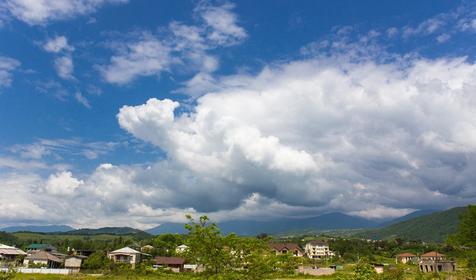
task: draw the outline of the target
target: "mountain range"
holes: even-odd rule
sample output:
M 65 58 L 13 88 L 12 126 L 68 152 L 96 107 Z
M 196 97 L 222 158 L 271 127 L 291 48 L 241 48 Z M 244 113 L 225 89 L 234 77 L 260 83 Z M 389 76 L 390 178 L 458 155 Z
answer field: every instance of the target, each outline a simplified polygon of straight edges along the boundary
M 356 237 L 359 237 L 373 239 L 388 239 L 399 238 L 407 240 L 416 240 L 442 242 L 445 241 L 449 234 L 456 232 L 459 222 L 459 217 L 466 211 L 467 207 L 456 207 L 449 210 L 433 212 L 429 214 L 415 217 L 401 221 L 401 220 L 381 228 L 367 230 L 363 232 L 356 234 Z
M 233 233 L 246 236 L 253 236 L 261 233 L 274 234 L 301 233 L 313 233 L 332 230 L 335 235 L 343 234 L 360 238 L 377 239 L 386 239 L 401 238 L 407 240 L 435 241 L 440 242 L 445 240 L 449 234 L 455 232 L 459 224 L 459 218 L 465 211 L 467 207 L 457 207 L 443 211 L 433 210 L 420 210 L 389 221 L 371 220 L 339 213 L 331 213 L 309 218 L 296 219 L 286 218 L 269 221 L 239 220 L 218 223 L 221 232 L 225 234 Z M 30 226 L 13 226 L 0 229 L 0 231 L 11 232 L 19 232 L 24 231 L 50 233 L 54 232 L 71 235 L 96 235 L 100 234 L 131 235 L 141 239 L 164 233 L 186 233 L 183 223 L 165 223 L 158 226 L 144 231 L 128 227 L 107 227 L 95 229 L 75 229 L 66 225 Z
M 66 225 L 26 225 L 24 226 L 13 226 L 1 228 L 0 227 L 0 231 L 9 232 L 7 233 L 20 232 L 30 232 L 45 233 L 62 232 L 66 232 L 71 231 L 76 229 Z
M 240 235 L 256 235 L 260 233 L 275 234 L 300 232 L 342 229 L 351 229 L 374 228 L 378 227 L 383 224 L 381 220 L 372 220 L 335 212 L 309 218 L 295 219 L 289 218 L 285 218 L 269 221 L 239 220 L 222 222 L 217 224 L 223 234 L 234 233 Z M 166 233 L 185 233 L 184 224 L 178 223 L 165 223 L 157 227 L 152 228 L 145 231 L 154 235 Z M 413 215 L 408 215 L 399 219 L 411 219 L 412 217 L 425 214 L 423 212 L 418 212 Z M 394 223 L 391 221 L 386 221 L 386 223 Z

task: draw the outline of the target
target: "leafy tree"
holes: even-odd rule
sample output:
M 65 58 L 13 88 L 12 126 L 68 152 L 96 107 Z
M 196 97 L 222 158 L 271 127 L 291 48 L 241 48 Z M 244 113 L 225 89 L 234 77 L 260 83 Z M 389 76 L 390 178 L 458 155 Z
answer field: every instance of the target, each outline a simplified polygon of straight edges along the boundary
M 7 270 L 9 271 L 3 272 L 5 271 L 0 271 L 0 280 L 7 280 L 14 279 L 16 274 L 15 270 L 11 269 Z
M 376 277 L 376 273 L 372 265 L 371 265 L 367 262 L 364 260 L 360 260 L 356 265 L 354 269 L 353 279 L 356 280 L 368 280 L 375 279 Z
M 467 273 L 470 278 L 471 276 L 471 279 L 476 279 L 476 251 L 471 251 L 466 253 L 467 265 Z
M 189 223 L 184 226 L 189 232 L 187 241 L 187 245 L 191 248 L 187 251 L 187 256 L 198 264 L 203 266 L 205 268 L 205 272 L 212 275 L 218 275 L 225 272 L 229 269 L 231 261 L 230 256 L 230 249 L 227 245 L 226 239 L 222 237 L 219 229 L 215 223 L 209 223 L 208 216 L 201 216 L 197 223 L 190 215 L 186 215 Z
M 448 242 L 451 244 L 453 244 L 470 247 L 476 247 L 476 205 L 468 205 L 467 209 L 465 213 L 461 215 L 459 227 L 457 232 L 449 237 Z
M 251 238 L 235 238 L 231 244 L 234 247 L 233 252 L 235 267 L 241 270 L 243 275 L 241 279 L 247 279 L 254 280 L 267 278 L 266 276 L 272 274 L 276 263 L 275 255 L 269 251 L 269 247 L 267 243 L 268 239 L 264 239 L 266 240 Z
M 398 266 L 392 269 L 390 269 L 382 274 L 380 276 L 378 279 L 385 280 L 404 280 L 405 278 L 405 272 L 402 265 L 398 265 Z
M 108 268 L 111 262 L 107 257 L 107 255 L 102 251 L 97 251 L 90 255 L 84 262 L 83 267 L 87 269 L 94 269 L 92 270 L 99 269 L 103 269 Z

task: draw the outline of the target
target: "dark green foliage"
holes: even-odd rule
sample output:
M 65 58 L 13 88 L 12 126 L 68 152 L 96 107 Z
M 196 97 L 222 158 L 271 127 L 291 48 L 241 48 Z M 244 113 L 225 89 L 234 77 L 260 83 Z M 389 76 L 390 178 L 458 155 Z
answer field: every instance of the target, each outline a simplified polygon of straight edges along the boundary
M 14 279 L 16 274 L 14 270 L 10 270 L 7 272 L 1 272 L 0 270 L 0 280 L 7 280 Z
M 83 268 L 92 270 L 96 270 L 105 268 L 109 266 L 111 262 L 107 257 L 106 253 L 102 251 L 97 251 L 89 256 L 84 262 L 83 264 Z
M 172 256 L 176 255 L 176 247 L 184 243 L 184 239 L 182 235 L 178 234 L 164 234 L 154 237 L 150 243 L 155 249 L 152 252 L 148 252 L 154 255 L 165 256 Z
M 449 237 L 448 243 L 463 246 L 476 248 L 476 205 L 469 205 L 464 213 L 460 217 L 460 223 L 457 232 Z
M 406 240 L 416 240 L 440 242 L 445 241 L 449 235 L 457 231 L 459 223 L 459 216 L 465 212 L 467 208 L 465 207 L 457 207 L 444 211 L 432 213 L 432 214 L 415 218 L 379 229 L 365 231 L 356 235 L 360 237 L 374 239 L 389 239 L 400 238 Z
M 19 243 L 19 239 L 15 236 L 14 235 L 9 233 L 3 232 L 0 231 L 0 243 L 5 244 L 11 245 L 15 245 Z
M 352 278 L 352 279 L 357 280 L 367 280 L 376 279 L 376 273 L 373 266 L 364 260 L 361 260 L 356 264 Z

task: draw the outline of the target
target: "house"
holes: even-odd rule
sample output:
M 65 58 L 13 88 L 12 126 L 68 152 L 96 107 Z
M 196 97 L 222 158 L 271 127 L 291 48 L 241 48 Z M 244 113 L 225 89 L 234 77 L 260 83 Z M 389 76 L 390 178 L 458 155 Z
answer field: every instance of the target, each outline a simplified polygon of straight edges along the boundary
M 70 269 L 73 273 L 79 273 L 80 270 L 82 265 L 83 260 L 87 258 L 88 257 L 82 256 L 78 256 L 70 256 L 66 257 L 64 264 L 64 266 L 66 269 Z
M 23 264 L 27 267 L 29 267 L 33 265 L 36 266 L 51 268 L 57 268 L 61 266 L 63 262 L 63 260 L 56 256 L 48 252 L 44 251 L 32 251 L 34 252 L 28 254 L 25 258 Z
M 318 240 L 314 240 L 309 242 L 305 245 L 305 252 L 308 257 L 312 259 L 317 259 L 328 258 L 334 256 L 334 253 L 330 250 L 328 245 L 326 242 Z
M 445 255 L 435 251 L 431 251 L 421 255 L 420 258 L 421 261 L 437 261 L 446 260 L 446 256 Z
M 396 255 L 396 263 L 404 263 L 402 264 L 411 263 L 415 263 L 417 260 L 418 259 L 416 255 L 412 253 L 406 252 Z
M 276 255 L 288 254 L 289 253 L 296 257 L 301 257 L 304 255 L 304 251 L 300 248 L 298 244 L 294 243 L 272 243 L 271 242 L 270 247 L 272 251 L 275 251 Z
M 148 255 L 143 253 L 142 253 L 129 247 L 125 247 L 108 253 L 108 258 L 112 260 L 113 262 L 117 263 L 121 263 L 130 264 L 134 269 L 136 265 L 137 264 L 141 262 L 141 256 L 144 255 Z
M 452 272 L 456 270 L 456 263 L 453 261 L 447 260 L 445 255 L 435 251 L 431 251 L 424 254 L 420 256 L 419 266 L 419 270 L 422 272 L 434 273 L 437 272 Z
M 456 269 L 456 264 L 454 261 L 442 260 L 420 260 L 419 265 L 419 270 L 422 272 L 426 273 L 445 272 L 454 272 Z
M 378 274 L 380 274 L 384 272 L 384 264 L 380 263 L 372 263 L 373 267 L 374 267 L 374 271 Z
M 57 251 L 55 247 L 49 244 L 34 243 L 29 245 L 26 248 L 27 251 L 43 251 L 50 252 Z
M 165 257 L 159 256 L 154 259 L 154 267 L 163 267 L 169 269 L 174 272 L 182 272 L 184 269 L 185 260 L 184 258 L 176 257 Z
M 189 248 L 190 247 L 184 244 L 181 245 L 177 246 L 175 251 L 176 251 L 177 254 L 181 254 L 186 252 Z
M 11 246 L 3 245 L 5 244 L 0 244 L 0 263 L 12 263 L 19 262 L 23 261 L 23 259 L 27 254 L 23 251 L 17 248 Z
M 153 251 L 155 248 L 151 245 L 145 245 L 141 247 L 141 252 L 145 252 L 149 253 Z

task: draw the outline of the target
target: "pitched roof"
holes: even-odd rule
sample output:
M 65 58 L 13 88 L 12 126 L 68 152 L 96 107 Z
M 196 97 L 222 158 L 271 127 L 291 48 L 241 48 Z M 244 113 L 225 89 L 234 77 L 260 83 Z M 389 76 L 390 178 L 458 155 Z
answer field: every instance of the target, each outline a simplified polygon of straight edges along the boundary
M 406 252 L 396 255 L 398 257 L 416 257 L 416 255 L 412 253 Z
M 26 247 L 29 249 L 34 249 L 32 250 L 39 249 L 54 249 L 54 247 L 53 246 L 49 244 L 33 243 Z
M 302 252 L 302 250 L 297 243 L 271 243 L 270 246 L 273 249 L 277 251 L 281 251 L 285 250 L 290 251 L 298 250 L 298 251 Z
M 437 252 L 435 251 L 431 251 L 429 252 L 428 252 L 424 254 L 421 255 L 421 257 L 443 257 L 446 255 Z
M 155 264 L 162 265 L 182 265 L 185 263 L 185 259 L 184 258 L 176 257 L 163 257 L 159 256 L 154 259 Z
M 57 262 L 59 263 L 63 261 L 59 258 L 45 251 L 37 251 L 27 256 L 25 259 L 30 260 L 43 260 Z
M 142 253 L 129 247 L 126 247 L 110 252 L 110 254 L 140 254 Z
M 23 251 L 17 248 L 10 246 L 2 244 L 0 244 L 0 255 L 25 255 L 27 254 Z
M 310 244 L 313 246 L 328 246 L 328 245 L 325 241 L 319 240 L 313 240 L 307 243 Z

